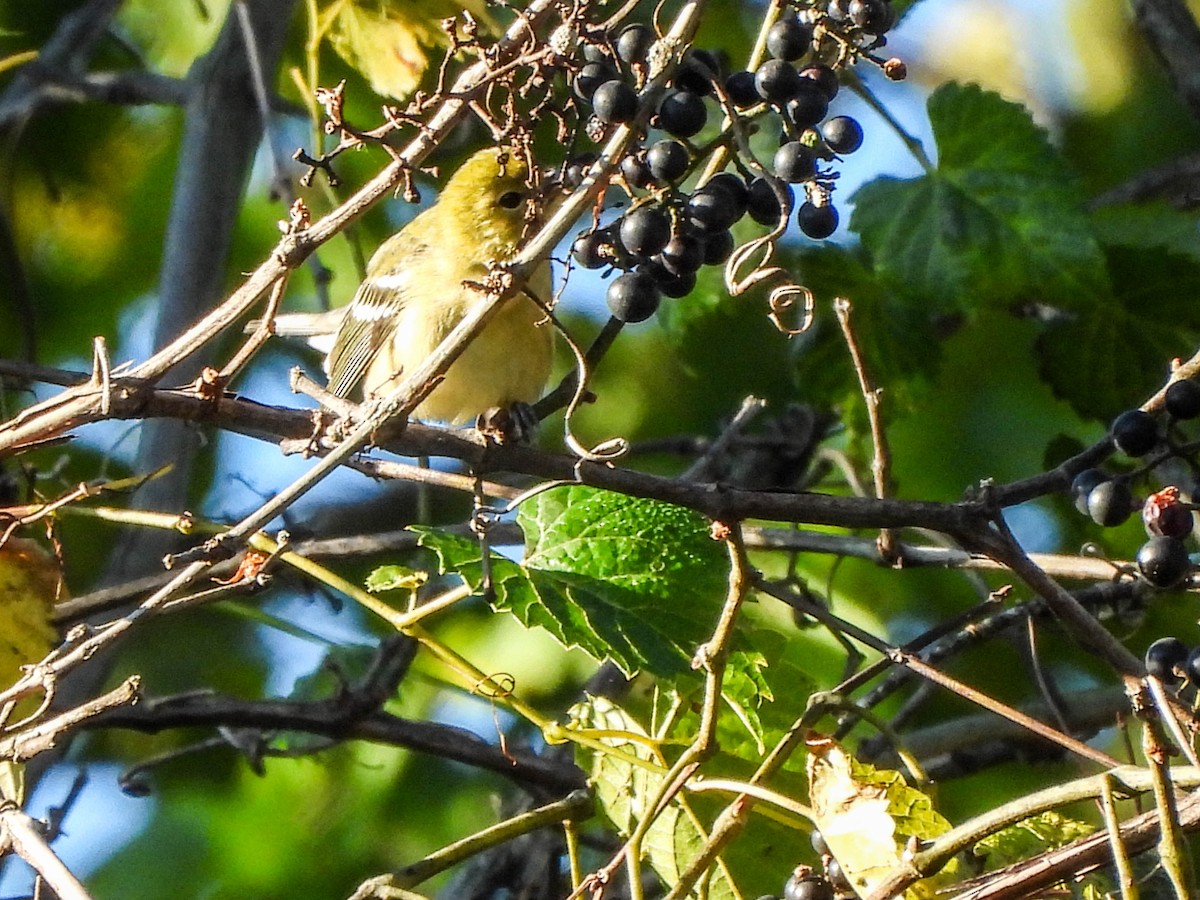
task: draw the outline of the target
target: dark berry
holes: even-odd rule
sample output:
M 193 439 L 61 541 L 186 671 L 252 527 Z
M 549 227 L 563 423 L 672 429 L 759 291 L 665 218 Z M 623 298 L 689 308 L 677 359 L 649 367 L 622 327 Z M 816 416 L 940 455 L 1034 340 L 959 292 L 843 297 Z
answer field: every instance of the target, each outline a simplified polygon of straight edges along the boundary
M 700 238 L 687 234 L 673 236 L 662 250 L 660 255 L 662 263 L 665 269 L 675 275 L 683 275 L 695 273 L 704 264 L 704 244 Z
M 653 175 L 643 154 L 630 154 L 621 159 L 620 170 L 622 175 L 630 186 L 636 188 L 645 188 L 653 182 Z
M 1181 677 L 1175 672 L 1175 668 L 1181 668 L 1185 665 L 1189 655 L 1189 649 L 1179 638 L 1167 637 L 1158 639 L 1147 648 L 1144 660 L 1147 672 L 1168 684 L 1176 684 Z
M 1140 457 L 1152 450 L 1158 441 L 1157 421 L 1151 414 L 1139 409 L 1131 409 L 1122 413 L 1114 420 L 1110 429 L 1110 434 L 1118 449 L 1132 457 Z
M 619 58 L 627 64 L 644 63 L 648 52 L 657 39 L 653 29 L 646 24 L 631 24 L 621 31 L 615 43 L 615 47 Z
M 735 242 L 731 232 L 727 230 L 704 234 L 704 265 L 716 265 L 723 264 L 733 252 Z
M 1165 396 L 1165 408 L 1172 417 L 1178 419 L 1189 419 L 1200 416 L 1200 384 L 1190 380 L 1180 380 L 1168 385 Z
M 732 74 L 725 80 L 725 89 L 731 101 L 736 108 L 743 109 L 750 107 L 760 102 L 762 98 L 758 94 L 753 73 L 743 70 Z
M 833 885 L 850 887 L 840 863 L 835 859 L 829 859 L 825 866 L 825 872 L 826 876 Z
M 821 133 L 826 143 L 835 153 L 844 154 L 851 154 L 858 150 L 863 142 L 863 129 L 856 119 L 848 116 L 839 116 L 830 119 L 821 126 Z
M 589 233 L 582 234 L 573 242 L 571 254 L 576 263 L 586 269 L 597 269 L 611 264 L 613 260 L 611 253 L 611 236 L 605 230 L 599 230 Z M 608 247 L 608 253 L 604 252 Z
M 686 173 L 689 162 L 688 152 L 684 146 L 677 141 L 666 139 L 657 142 L 648 149 L 646 156 L 646 161 L 649 169 L 655 179 L 664 182 L 673 182 L 679 179 Z
M 596 90 L 592 98 L 594 114 L 604 124 L 621 124 L 631 121 L 637 113 L 638 106 L 637 95 L 632 87 L 620 80 L 614 79 L 602 83 Z
M 829 0 L 827 7 L 827 13 L 834 21 L 843 22 L 849 20 L 849 6 L 850 0 Z
M 586 62 L 609 62 L 611 58 L 610 52 L 606 46 L 596 43 L 585 43 L 583 46 L 583 55 Z
M 1193 529 L 1193 515 L 1189 505 L 1183 501 L 1178 488 L 1174 486 L 1168 486 L 1148 497 L 1142 506 L 1142 517 L 1147 533 L 1152 536 L 1164 536 L 1182 539 L 1188 536 Z
M 814 177 L 816 173 L 816 155 L 812 148 L 799 141 L 790 141 L 779 148 L 774 155 L 773 166 L 776 176 L 789 183 L 798 183 L 806 181 Z
M 1163 589 L 1172 587 L 1180 583 L 1190 571 L 1191 565 L 1187 549 L 1181 540 L 1171 537 L 1153 537 L 1140 547 L 1136 555 L 1136 560 L 1140 574 L 1151 584 Z
M 794 202 L 791 186 L 782 186 L 787 201 L 786 212 L 781 208 L 779 199 L 767 178 L 759 177 L 750 184 L 748 194 L 748 212 L 753 219 L 760 224 L 773 227 L 779 224 L 780 219 L 790 216 Z
M 563 176 L 563 183 L 566 188 L 573 190 L 581 185 L 588 170 L 597 158 L 597 154 L 589 152 L 576 156 L 568 163 Z
M 789 119 L 801 130 L 814 127 L 824 119 L 828 112 L 829 102 L 819 85 L 809 79 L 800 79 L 793 93 L 793 98 L 786 103 L 785 110 Z
M 693 291 L 698 280 L 695 272 L 681 274 L 673 273 L 659 262 L 653 261 L 645 266 L 645 270 L 652 278 L 664 296 L 672 298 L 683 298 Z
M 687 211 L 689 218 L 705 232 L 718 232 L 729 228 L 744 215 L 746 207 L 744 202 L 739 204 L 725 191 L 705 185 L 696 191 L 688 200 Z
M 712 82 L 718 75 L 720 68 L 716 59 L 712 54 L 705 50 L 693 48 L 687 52 L 673 78 L 673 84 L 676 88 L 690 92 L 702 97 L 712 94 Z
M 801 69 L 799 73 L 802 79 L 814 81 L 822 90 L 827 100 L 832 101 L 838 93 L 840 85 L 839 77 L 835 71 L 827 65 L 819 64 L 814 64 Z
M 667 244 L 671 237 L 671 220 L 667 212 L 658 206 L 645 206 L 631 211 L 621 218 L 618 234 L 622 245 L 632 256 L 649 257 L 661 251 Z
M 1088 515 L 1088 498 L 1092 490 L 1100 484 L 1108 480 L 1108 475 L 1101 470 L 1092 468 L 1081 471 L 1073 480 L 1070 489 L 1071 497 L 1076 508 L 1081 514 Z
M 1087 505 L 1088 514 L 1096 523 L 1104 527 L 1114 527 L 1126 521 L 1133 512 L 1133 498 L 1130 489 L 1123 480 L 1113 479 L 1099 484 L 1088 494 Z
M 622 322 L 633 323 L 644 321 L 654 314 L 660 304 L 661 292 L 653 277 L 645 272 L 636 271 L 625 273 L 615 279 L 607 289 L 606 299 L 612 315 Z
M 1200 647 L 1191 650 L 1184 665 L 1184 670 L 1186 678 L 1194 686 L 1200 686 Z
M 766 100 L 780 104 L 785 103 L 792 98 L 800 82 L 799 74 L 791 63 L 782 60 L 775 59 L 764 62 L 755 72 L 755 86 L 759 96 Z
M 701 189 L 710 190 L 718 190 L 724 192 L 731 202 L 744 212 L 747 208 L 748 198 L 748 187 L 742 178 L 731 172 L 722 172 L 715 175 L 703 184 Z
M 797 60 L 807 52 L 812 42 L 813 30 L 811 26 L 793 17 L 781 19 L 773 24 L 767 34 L 767 49 L 774 58 L 789 61 Z
M 839 222 L 839 218 L 836 208 L 829 204 L 818 206 L 807 200 L 799 209 L 797 215 L 797 222 L 801 231 L 810 238 L 818 240 L 827 238 L 835 232 Z
M 579 99 L 590 102 L 593 98 L 600 85 L 617 77 L 617 71 L 611 64 L 605 61 L 586 63 L 575 77 L 573 84 L 573 91 Z
M 890 6 L 883 0 L 850 0 L 847 9 L 849 19 L 854 24 L 873 34 L 880 35 L 889 30 L 893 22 Z
M 664 97 L 659 108 L 659 126 L 674 137 L 687 138 L 696 134 L 704 127 L 707 117 L 707 112 L 703 100 L 695 94 L 685 91 L 676 91 Z
M 832 886 L 829 881 L 813 874 L 799 879 L 795 875 L 784 885 L 783 900 L 834 900 L 835 894 Z
M 819 830 L 815 829 L 810 833 L 810 843 L 814 852 L 823 857 L 831 855 L 829 847 L 822 834 Z

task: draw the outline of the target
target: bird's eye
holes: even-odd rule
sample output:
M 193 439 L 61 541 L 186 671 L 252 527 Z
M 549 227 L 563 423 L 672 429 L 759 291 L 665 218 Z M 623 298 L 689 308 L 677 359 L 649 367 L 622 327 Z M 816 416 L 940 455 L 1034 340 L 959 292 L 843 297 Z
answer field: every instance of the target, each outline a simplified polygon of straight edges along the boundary
M 509 191 L 500 196 L 498 202 L 501 207 L 507 209 L 516 209 L 523 201 L 523 196 L 520 192 L 514 191 Z

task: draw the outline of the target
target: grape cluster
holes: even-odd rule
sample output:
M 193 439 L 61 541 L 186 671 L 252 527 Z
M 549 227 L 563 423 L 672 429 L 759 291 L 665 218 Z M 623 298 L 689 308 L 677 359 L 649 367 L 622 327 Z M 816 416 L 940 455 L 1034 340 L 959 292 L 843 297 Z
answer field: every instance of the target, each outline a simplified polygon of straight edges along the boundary
M 837 229 L 839 216 L 831 201 L 836 174 L 828 165 L 863 145 L 863 129 L 853 117 L 827 115 L 840 86 L 838 70 L 857 58 L 881 62 L 871 55 L 895 20 L 889 0 L 853 0 L 843 3 L 786 6 L 765 37 L 770 57 L 751 71 L 726 72 L 717 56 L 693 47 L 683 56 L 657 106 L 639 130 L 641 138 L 620 163 L 620 176 L 632 202 L 617 220 L 577 236 L 571 258 L 583 268 L 616 270 L 606 294 L 611 313 L 622 322 L 638 322 L 653 316 L 663 297 L 680 298 L 692 292 L 701 266 L 724 264 L 736 245 L 730 229 L 746 216 L 763 226 L 781 227 L 795 210 L 798 229 L 812 239 L 826 239 Z M 601 140 L 614 125 L 640 125 L 638 92 L 656 63 L 660 47 L 656 33 L 646 24 L 631 24 L 615 35 L 585 42 L 582 63 L 574 73 L 571 91 L 590 116 L 585 130 L 590 139 Z M 743 133 L 764 132 L 765 121 L 778 128 L 781 140 L 765 174 L 757 163 L 735 156 L 730 166 L 693 185 L 689 181 L 716 146 L 732 146 L 719 138 L 707 145 L 693 142 L 719 116 L 728 116 Z M 597 156 L 585 152 L 568 163 L 564 177 L 569 186 L 580 180 Z M 797 206 L 792 185 L 803 186 L 805 200 Z
M 1164 486 L 1140 501 L 1135 498 L 1130 482 L 1132 474 L 1110 475 L 1101 469 L 1091 468 L 1076 474 L 1070 490 L 1076 508 L 1101 526 L 1112 527 L 1124 524 L 1140 506 L 1144 526 L 1149 538 L 1136 553 L 1137 572 L 1152 586 L 1162 589 L 1178 587 L 1192 574 L 1193 564 L 1185 542 L 1194 529 L 1194 506 L 1177 485 Z M 1115 447 L 1130 458 L 1142 458 L 1160 448 L 1172 448 L 1173 441 L 1157 417 L 1141 409 L 1130 409 L 1118 415 L 1110 426 L 1109 437 Z M 1170 385 L 1164 396 L 1168 425 L 1200 416 L 1200 384 L 1182 379 Z

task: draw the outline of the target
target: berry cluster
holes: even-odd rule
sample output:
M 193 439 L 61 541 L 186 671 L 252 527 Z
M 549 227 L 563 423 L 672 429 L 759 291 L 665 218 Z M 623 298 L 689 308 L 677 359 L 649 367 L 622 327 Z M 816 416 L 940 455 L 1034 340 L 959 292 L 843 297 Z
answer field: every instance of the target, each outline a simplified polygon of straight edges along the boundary
M 1191 573 L 1193 566 L 1185 541 L 1193 531 L 1194 508 L 1177 485 L 1167 485 L 1140 501 L 1135 498 L 1130 482 L 1137 473 L 1114 475 L 1096 468 L 1083 470 L 1073 480 L 1071 492 L 1076 508 L 1101 526 L 1112 527 L 1124 524 L 1139 507 L 1149 540 L 1136 553 L 1137 572 L 1152 586 L 1162 589 L 1179 587 Z M 1141 458 L 1163 446 L 1174 452 L 1173 440 L 1161 429 L 1159 419 L 1139 408 L 1122 412 L 1111 424 L 1109 436 L 1114 446 L 1129 458 Z M 1167 389 L 1165 408 L 1170 421 L 1177 422 L 1200 416 L 1200 384 L 1181 379 Z
M 810 866 L 802 864 L 795 867 L 786 882 L 781 896 L 777 898 L 772 895 L 764 895 L 757 900 L 832 900 L 839 896 L 855 896 L 855 892 L 844 875 L 840 865 L 832 855 L 820 831 L 814 830 L 811 835 L 811 845 L 821 858 L 824 874 Z
M 684 297 L 694 288 L 701 266 L 724 264 L 735 247 L 730 229 L 747 215 L 762 226 L 783 227 L 796 205 L 791 185 L 802 185 L 806 198 L 795 213 L 799 230 L 813 239 L 827 239 L 838 226 L 838 213 L 830 201 L 836 175 L 827 165 L 862 146 L 863 132 L 858 122 L 847 116 L 828 117 L 829 107 L 840 88 L 838 70 L 859 58 L 884 65 L 871 54 L 895 19 L 888 0 L 855 0 L 810 6 L 802 1 L 786 8 L 765 36 L 770 58 L 752 71 L 725 72 L 716 55 L 694 47 L 684 55 L 639 141 L 620 163 L 621 179 L 632 200 L 629 209 L 615 221 L 581 234 L 572 247 L 572 259 L 583 268 L 619 270 L 606 293 L 611 313 L 622 322 L 638 322 L 653 316 L 663 297 Z M 584 60 L 572 79 L 573 94 L 592 114 L 585 130 L 590 138 L 600 141 L 610 127 L 639 122 L 638 93 L 660 51 L 656 33 L 646 25 L 633 23 L 613 37 L 584 44 Z M 717 172 L 691 188 L 684 184 L 715 149 L 726 153 L 732 131 L 761 132 L 764 117 L 778 123 L 780 142 L 767 175 L 757 163 L 735 156 L 732 170 Z M 691 141 L 708 127 L 715 111 L 730 119 L 725 133 L 704 146 Z M 568 186 L 580 179 L 597 156 L 587 152 L 569 162 L 564 176 Z

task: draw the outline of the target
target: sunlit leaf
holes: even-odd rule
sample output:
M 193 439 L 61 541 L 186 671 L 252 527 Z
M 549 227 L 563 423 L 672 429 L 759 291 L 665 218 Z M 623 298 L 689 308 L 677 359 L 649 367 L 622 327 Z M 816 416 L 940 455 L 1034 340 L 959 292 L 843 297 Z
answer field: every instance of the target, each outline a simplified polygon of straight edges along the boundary
M 342 0 L 328 33 L 329 40 L 336 52 L 367 79 L 377 94 L 402 100 L 415 89 L 434 58 L 434 52 L 449 45 L 448 37 L 441 27 L 442 20 L 456 16 L 465 9 L 479 22 L 484 33 L 492 30 L 492 20 L 481 0 L 410 0 L 400 3 L 377 0 Z
M 911 299 L 945 311 L 1032 302 L 1080 308 L 1108 289 L 1104 261 L 1084 210 L 1082 189 L 1043 130 L 1034 124 L 1027 110 L 975 85 L 947 84 L 936 90 L 927 103 L 937 146 L 937 167 L 916 179 L 879 178 L 856 192 L 852 228 L 859 233 L 876 267 L 904 287 Z
M 830 738 L 814 733 L 805 738 L 808 751 L 809 798 L 817 826 L 852 886 L 863 896 L 871 893 L 902 860 L 909 838 L 928 840 L 948 831 L 951 825 L 935 810 L 929 797 L 908 785 L 899 772 L 879 769 L 856 760 Z M 937 878 L 930 878 L 917 883 L 904 894 L 908 900 L 931 900 L 936 894 Z M 948 866 L 941 874 L 948 875 L 952 867 Z
M 642 668 L 663 676 L 688 672 L 695 649 L 710 635 L 725 596 L 728 561 L 724 548 L 709 537 L 705 518 L 679 507 L 579 486 L 546 491 L 522 506 L 518 520 L 526 535 L 526 552 L 522 564 L 495 555 L 489 558 L 491 601 L 496 609 L 510 612 L 526 625 L 544 628 L 566 647 L 580 647 L 598 660 L 610 659 L 629 675 Z M 420 529 L 420 543 L 438 553 L 442 572 L 455 571 L 477 592 L 484 586 L 483 560 L 478 542 L 446 533 Z
M 602 811 L 622 835 L 628 836 L 652 810 L 651 804 L 662 785 L 662 776 L 654 769 L 602 751 L 586 750 L 581 754 Z M 677 797 L 658 814 L 642 842 L 648 863 L 665 883 L 674 884 L 701 847 L 705 837 Z M 582 727 L 605 731 L 602 742 L 627 755 L 661 767 L 663 761 L 652 751 L 647 733 L 630 715 L 606 698 L 591 698 L 572 708 L 572 718 Z M 742 897 L 718 865 L 708 885 L 709 900 L 737 900 Z

